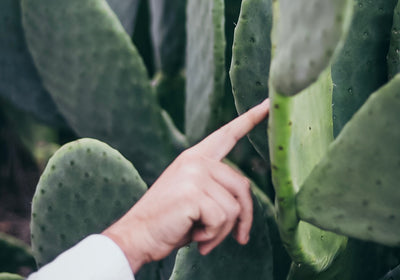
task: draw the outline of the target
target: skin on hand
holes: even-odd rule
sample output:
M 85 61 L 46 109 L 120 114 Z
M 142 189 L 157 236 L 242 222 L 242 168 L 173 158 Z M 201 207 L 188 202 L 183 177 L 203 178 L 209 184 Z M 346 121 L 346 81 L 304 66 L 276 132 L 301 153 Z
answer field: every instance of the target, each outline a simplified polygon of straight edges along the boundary
M 141 199 L 119 220 L 102 233 L 114 241 L 122 250 L 126 256 L 134 273 L 138 271 L 143 264 L 153 261 L 161 260 L 170 254 L 173 250 L 193 241 L 198 242 L 198 249 L 201 254 L 206 255 L 220 243 L 232 231 L 234 238 L 241 244 L 248 243 L 253 216 L 253 208 L 249 180 L 237 171 L 221 162 L 241 138 L 265 118 L 269 111 L 269 100 L 267 99 L 213 133 L 196 145 L 182 153 L 163 173 Z

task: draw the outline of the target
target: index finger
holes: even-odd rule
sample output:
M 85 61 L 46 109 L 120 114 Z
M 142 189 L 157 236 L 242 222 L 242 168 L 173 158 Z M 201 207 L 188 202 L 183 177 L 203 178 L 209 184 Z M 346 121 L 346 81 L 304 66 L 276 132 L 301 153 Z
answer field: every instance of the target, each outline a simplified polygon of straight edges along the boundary
M 221 160 L 229 153 L 239 140 L 249 132 L 266 117 L 269 111 L 270 105 L 269 98 L 246 112 L 214 132 L 192 148 L 192 149 L 202 154 L 203 155 L 216 160 Z

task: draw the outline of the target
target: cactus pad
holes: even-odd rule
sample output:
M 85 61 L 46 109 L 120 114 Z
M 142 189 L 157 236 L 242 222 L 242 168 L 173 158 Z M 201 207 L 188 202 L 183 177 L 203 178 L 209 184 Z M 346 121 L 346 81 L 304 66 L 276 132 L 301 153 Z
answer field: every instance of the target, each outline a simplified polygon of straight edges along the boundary
M 65 1 L 59 0 L 22 0 L 23 20 L 27 41 L 37 67 L 45 85 L 72 128 L 82 137 L 92 137 L 108 143 L 119 150 L 134 163 L 146 182 L 152 183 L 172 160 L 177 155 L 168 136 L 167 128 L 164 122 L 143 63 L 136 49 L 115 15 L 104 0 L 90 0 L 86 1 L 76 0 Z
M 238 23 L 235 29 L 233 48 L 233 56 L 230 70 L 230 74 L 235 102 L 238 113 L 241 114 L 262 101 L 268 97 L 268 87 L 269 71 L 271 56 L 271 45 L 270 34 L 272 27 L 272 0 L 244 0 L 242 5 Z M 266 120 L 249 133 L 249 139 L 256 149 L 265 160 L 269 159 L 268 143 L 267 138 L 267 120 Z
M 279 19 L 276 27 L 277 35 L 277 49 L 271 67 L 271 79 L 272 85 L 281 95 L 290 96 L 297 94 L 315 81 L 321 73 L 329 64 L 334 54 L 342 46 L 351 18 L 352 12 L 353 0 L 305 0 L 301 1 L 281 0 L 279 3 Z
M 399 206 L 400 196 L 398 189 L 400 178 L 400 130 L 398 129 L 400 105 L 400 74 L 389 83 L 374 93 L 348 123 L 330 147 L 328 152 L 306 180 L 297 198 L 298 213 L 301 218 L 323 228 L 339 233 L 392 246 L 400 246 L 400 210 Z
M 91 139 L 82 139 L 63 146 L 50 160 L 39 182 L 33 199 L 31 228 L 32 236 L 32 245 L 35 258 L 40 267 L 49 262 L 62 252 L 72 246 L 85 237 L 93 233 L 99 233 L 121 216 L 143 195 L 147 188 L 132 164 L 124 158 L 120 153 L 101 142 Z
M 206 0 L 202 1 L 194 0 L 188 0 L 187 11 L 186 77 L 187 75 L 186 86 L 185 130 L 187 136 L 190 143 L 193 143 L 201 139 L 216 128 L 220 108 L 218 108 L 220 101 L 224 94 L 225 78 L 225 48 L 224 23 L 224 0 Z
M 0 280 L 22 280 L 25 278 L 21 276 L 16 274 L 6 273 L 0 273 Z
M 43 86 L 28 50 L 25 40 L 21 20 L 20 1 L 12 0 L 4 0 L 0 2 L 0 95 L 13 103 L 16 107 L 33 114 L 39 119 L 53 125 L 66 125 L 50 96 Z
M 372 2 L 368 0 L 359 0 L 354 2 L 354 13 L 352 22 L 344 46 L 334 61 L 332 67 L 332 79 L 335 86 L 333 89 L 333 114 L 334 136 L 338 135 L 345 124 L 362 105 L 370 95 L 387 81 L 387 61 L 386 57 L 388 48 L 394 7 L 397 0 L 376 0 Z M 396 55 L 394 50 L 392 55 Z
M 273 90 L 270 92 L 271 100 L 271 109 L 269 121 L 269 145 L 270 149 L 273 181 L 276 192 L 276 198 L 278 210 L 277 219 L 281 234 L 282 240 L 293 260 L 297 264 L 310 266 L 313 271 L 321 271 L 327 268 L 345 243 L 345 239 L 324 231 L 298 220 L 295 205 L 295 196 L 304 180 L 325 153 L 333 137 L 332 132 L 331 98 L 332 84 L 329 71 L 325 71 L 313 85 L 294 97 L 286 97 L 281 95 Z

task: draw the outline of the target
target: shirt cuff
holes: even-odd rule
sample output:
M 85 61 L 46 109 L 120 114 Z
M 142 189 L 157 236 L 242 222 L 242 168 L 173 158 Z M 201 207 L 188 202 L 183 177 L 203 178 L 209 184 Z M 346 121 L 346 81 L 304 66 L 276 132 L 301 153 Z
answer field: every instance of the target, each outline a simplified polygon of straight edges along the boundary
M 95 234 L 86 238 L 70 249 L 61 254 L 52 262 L 44 266 L 37 272 L 29 276 L 27 280 L 45 280 L 49 279 L 66 280 L 87 280 L 91 279 L 102 280 L 118 279 L 125 280 L 135 280 L 128 261 L 123 252 L 110 238 L 100 234 Z

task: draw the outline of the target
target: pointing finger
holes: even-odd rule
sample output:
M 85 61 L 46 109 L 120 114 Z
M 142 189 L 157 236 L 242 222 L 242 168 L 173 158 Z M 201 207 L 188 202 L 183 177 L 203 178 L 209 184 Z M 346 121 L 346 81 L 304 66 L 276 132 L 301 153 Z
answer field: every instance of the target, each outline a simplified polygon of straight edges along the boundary
M 268 98 L 266 100 L 233 120 L 207 137 L 191 149 L 209 158 L 217 160 L 222 160 L 232 149 L 240 139 L 244 136 L 266 117 L 269 111 L 270 104 Z

